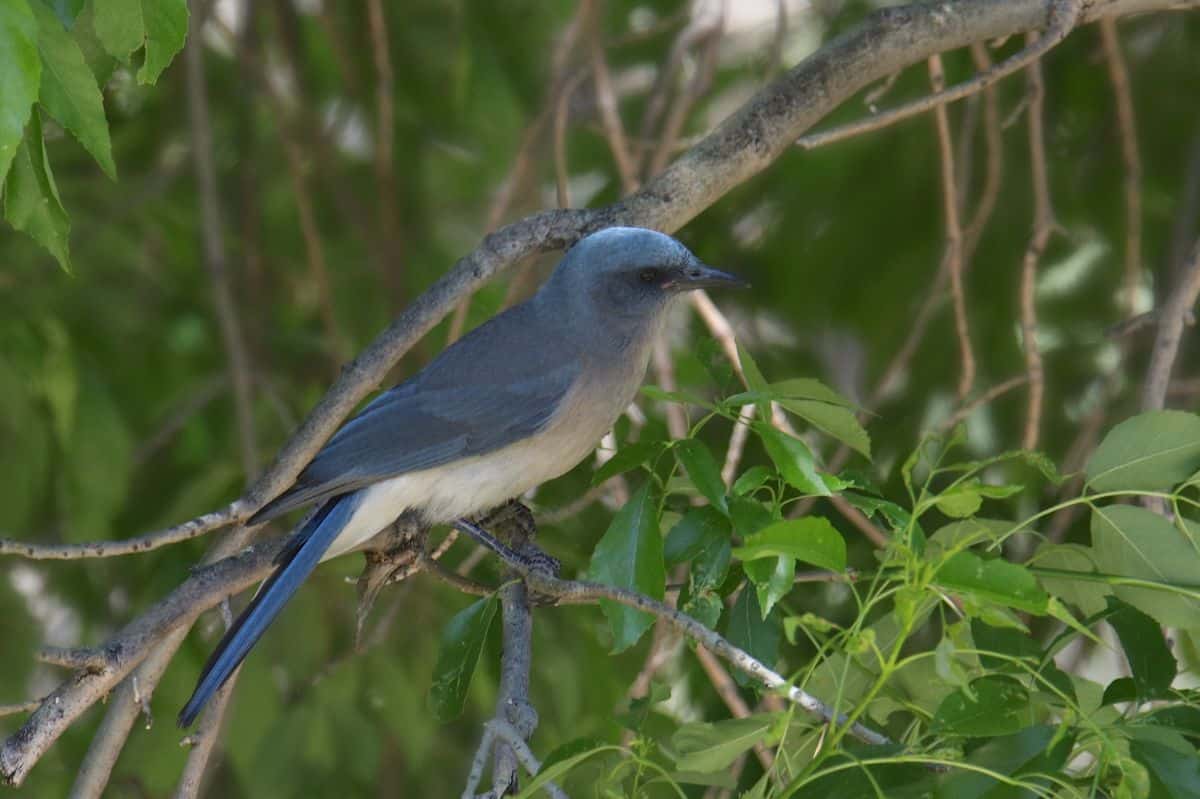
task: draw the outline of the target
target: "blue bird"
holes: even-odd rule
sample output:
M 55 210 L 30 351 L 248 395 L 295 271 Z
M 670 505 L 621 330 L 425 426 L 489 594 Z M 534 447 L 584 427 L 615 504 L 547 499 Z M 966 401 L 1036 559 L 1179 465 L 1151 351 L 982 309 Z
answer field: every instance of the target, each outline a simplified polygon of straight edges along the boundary
M 570 249 L 549 278 L 530 299 L 499 314 L 453 344 L 416 375 L 378 396 L 331 438 L 284 493 L 259 510 L 248 522 L 256 524 L 316 502 L 319 509 L 295 532 L 278 557 L 276 569 L 216 647 L 178 721 L 182 727 L 191 724 L 318 563 L 361 546 L 407 511 L 416 511 L 428 525 L 445 523 L 487 511 L 571 469 L 588 455 L 633 399 L 646 371 L 653 340 L 673 299 L 694 288 L 746 285 L 739 278 L 702 264 L 687 248 L 669 236 L 646 229 L 616 227 L 588 235 Z

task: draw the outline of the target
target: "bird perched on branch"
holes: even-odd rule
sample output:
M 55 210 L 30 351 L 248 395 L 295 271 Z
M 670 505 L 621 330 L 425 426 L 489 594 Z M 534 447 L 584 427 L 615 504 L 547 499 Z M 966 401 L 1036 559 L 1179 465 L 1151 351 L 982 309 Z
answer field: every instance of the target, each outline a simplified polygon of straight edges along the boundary
M 427 524 L 446 523 L 489 510 L 574 467 L 589 454 L 632 400 L 645 374 L 653 341 L 672 299 L 692 289 L 745 285 L 739 278 L 701 263 L 686 247 L 667 235 L 641 228 L 609 228 L 588 236 L 571 248 L 536 295 L 489 320 L 449 347 L 418 374 L 377 397 L 330 439 L 288 490 L 255 513 L 248 523 L 261 523 L 304 505 L 320 503 L 280 552 L 277 568 L 218 644 L 178 722 L 190 726 L 209 698 L 219 689 L 318 563 L 361 546 L 407 511 L 416 511 Z

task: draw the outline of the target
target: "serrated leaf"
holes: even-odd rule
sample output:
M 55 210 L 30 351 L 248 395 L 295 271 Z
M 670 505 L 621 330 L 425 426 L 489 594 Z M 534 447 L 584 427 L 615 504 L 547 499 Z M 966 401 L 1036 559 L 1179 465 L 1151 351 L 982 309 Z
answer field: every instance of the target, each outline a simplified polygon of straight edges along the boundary
M 760 465 L 756 465 L 747 470 L 735 480 L 732 489 L 734 495 L 744 496 L 752 493 L 771 479 L 773 472 L 767 467 Z
M 781 634 L 781 624 L 777 609 L 773 610 L 764 618 L 755 591 L 748 590 L 748 586 L 741 591 L 728 616 L 725 632 L 726 637 L 729 642 L 745 651 L 769 667 L 773 667 L 774 663 L 778 656 Z M 748 685 L 751 680 L 740 671 L 734 673 L 735 681 L 740 685 Z
M 705 506 L 690 508 L 671 529 L 666 537 L 664 545 L 664 559 L 667 565 L 674 565 L 696 557 L 713 543 L 729 539 L 730 527 L 728 519 L 714 508 Z
M 38 95 L 41 75 L 41 64 L 37 48 L 37 22 L 26 0 L 7 0 L 0 4 L 0 184 L 4 183 L 23 137 L 25 128 Z
M 1105 597 L 1112 593 L 1113 588 L 1106 583 L 1081 579 L 1046 576 L 1041 578 L 1042 585 L 1051 593 L 1076 606 L 1086 615 L 1092 615 L 1105 609 Z M 1054 544 L 1046 542 L 1040 546 L 1030 564 L 1050 569 L 1083 572 L 1099 572 L 1096 552 L 1090 547 L 1077 544 Z
M 784 480 L 807 495 L 830 496 L 832 493 L 817 469 L 812 453 L 802 441 L 779 431 L 765 424 L 759 423 L 753 426 L 762 440 L 769 456 L 775 464 Z
M 969 691 L 961 689 L 949 695 L 938 708 L 931 723 L 932 730 L 936 733 L 976 737 L 1004 735 L 1015 733 L 1033 722 L 1028 692 L 1018 681 L 1007 677 L 990 675 L 971 681 Z
M 755 586 L 761 611 L 765 618 L 779 600 L 792 590 L 795 577 L 795 559 L 788 556 L 779 556 L 747 561 L 742 565 L 746 575 Z
M 1088 487 L 1097 492 L 1122 490 L 1167 491 L 1200 469 L 1200 416 L 1179 411 L 1163 410 L 1144 413 L 1118 424 L 1105 437 L 1085 467 Z
M 869 435 L 858 421 L 854 412 L 845 407 L 820 401 L 808 400 L 780 399 L 780 406 L 870 459 L 871 455 Z
M 446 722 L 458 717 L 462 712 L 467 691 L 499 602 L 494 593 L 477 601 L 455 615 L 446 626 L 441 637 L 441 645 L 429 695 L 429 704 L 434 715 L 439 721 Z
M 1129 666 L 1136 698 L 1141 701 L 1163 697 L 1167 692 L 1177 673 L 1177 663 L 1166 642 L 1160 624 L 1152 618 L 1126 603 L 1109 596 L 1108 603 L 1110 612 L 1105 618 L 1116 632 Z
M 727 768 L 743 753 L 772 736 L 779 723 L 779 714 L 771 713 L 750 716 L 711 723 L 691 723 L 682 725 L 672 736 L 671 744 L 675 754 L 676 768 L 682 771 L 709 773 Z
M 30 118 L 26 137 L 20 144 L 4 185 L 4 199 L 5 217 L 14 228 L 28 234 L 52 254 L 64 270 L 70 271 L 69 244 L 70 222 L 60 199 L 46 155 L 39 116 L 35 112 Z
M 754 534 L 744 538 L 742 546 L 734 548 L 733 554 L 746 562 L 762 558 L 786 556 L 823 568 L 839 572 L 846 569 L 846 547 L 843 537 L 826 518 L 811 516 L 805 518 L 777 522 Z
M 131 54 L 140 47 L 145 47 L 143 63 L 136 76 L 141 84 L 154 84 L 161 73 L 183 47 L 188 29 L 188 10 L 186 0 L 94 0 L 94 26 L 97 36 L 109 54 L 125 63 L 129 63 Z
M 1028 727 L 1012 735 L 996 737 L 973 750 L 967 760 L 975 769 L 953 769 L 940 778 L 936 796 L 957 799 L 978 799 L 1024 795 L 997 780 L 992 774 L 1019 777 L 1033 785 L 1046 784 L 1041 775 L 1053 774 L 1063 767 L 1073 747 L 1073 737 L 1058 737 L 1058 730 L 1052 726 L 1041 725 Z
M 1148 770 L 1151 799 L 1195 799 L 1200 796 L 1200 761 L 1193 746 L 1175 732 L 1160 729 L 1143 727 L 1135 730 L 1129 745 L 1130 755 Z
M 1163 583 L 1195 584 L 1200 573 L 1200 556 L 1197 552 L 1197 537 L 1200 533 L 1200 526 L 1183 519 L 1177 521 L 1183 530 L 1157 514 L 1140 507 L 1129 505 L 1094 507 L 1091 522 L 1093 547 L 1099 571 Z M 1151 616 L 1165 626 L 1188 628 L 1194 626 L 1200 615 L 1200 599 L 1164 590 L 1117 585 L 1113 590 L 1117 597 Z
M 34 3 L 38 26 L 38 47 L 42 64 L 42 77 L 39 101 L 46 112 L 70 132 L 93 157 L 110 178 L 116 179 L 116 168 L 112 158 L 108 127 L 103 105 L 103 99 L 95 78 L 85 61 L 82 51 L 73 37 L 67 32 L 54 12 L 39 3 Z
M 657 493 L 653 489 L 653 482 L 648 480 L 616 515 L 608 529 L 595 548 L 589 569 L 590 578 L 617 587 L 632 589 L 657 599 L 663 598 L 665 586 L 665 570 L 662 537 L 659 530 Z M 653 615 L 602 599 L 600 604 L 613 632 L 613 652 L 619 652 L 633 645 L 654 622 Z
M 692 483 L 709 502 L 724 513 L 728 513 L 728 506 L 724 484 L 721 478 L 720 469 L 706 446 L 696 439 L 687 439 L 676 442 L 674 449 L 677 458 Z
M 769 387 L 769 392 L 776 396 L 786 399 L 800 399 L 813 400 L 842 406 L 848 408 L 854 407 L 853 403 L 834 390 L 818 380 L 810 378 L 794 378 L 772 383 Z
M 738 342 L 737 347 L 740 363 L 747 387 L 753 391 L 764 392 L 769 391 L 768 384 L 752 355 Z
M 973 594 L 976 598 L 1041 615 L 1045 614 L 1049 598 L 1029 571 L 1022 566 L 998 558 L 986 560 L 972 552 L 959 552 L 949 558 L 937 571 L 935 579 L 938 584 L 952 591 Z

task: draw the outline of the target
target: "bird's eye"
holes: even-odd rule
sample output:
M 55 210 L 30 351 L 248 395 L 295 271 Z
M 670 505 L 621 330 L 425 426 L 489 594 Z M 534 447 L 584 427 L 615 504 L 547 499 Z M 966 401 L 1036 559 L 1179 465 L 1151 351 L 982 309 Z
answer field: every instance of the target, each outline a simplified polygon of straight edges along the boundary
M 639 274 L 639 280 L 643 283 L 648 284 L 652 284 L 656 282 L 658 278 L 658 274 L 657 270 L 647 268 L 642 270 Z

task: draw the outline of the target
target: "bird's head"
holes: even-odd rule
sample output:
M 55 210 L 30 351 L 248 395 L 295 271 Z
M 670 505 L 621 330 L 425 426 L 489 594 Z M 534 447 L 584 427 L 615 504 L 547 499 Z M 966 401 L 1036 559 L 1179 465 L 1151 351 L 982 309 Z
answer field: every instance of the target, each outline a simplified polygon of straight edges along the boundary
M 612 227 L 589 235 L 574 245 L 557 267 L 547 287 L 565 293 L 572 305 L 578 308 L 583 302 L 598 316 L 610 319 L 645 319 L 654 317 L 675 297 L 682 293 L 700 288 L 745 287 L 747 283 L 736 276 L 705 265 L 682 244 L 670 236 L 644 228 Z

